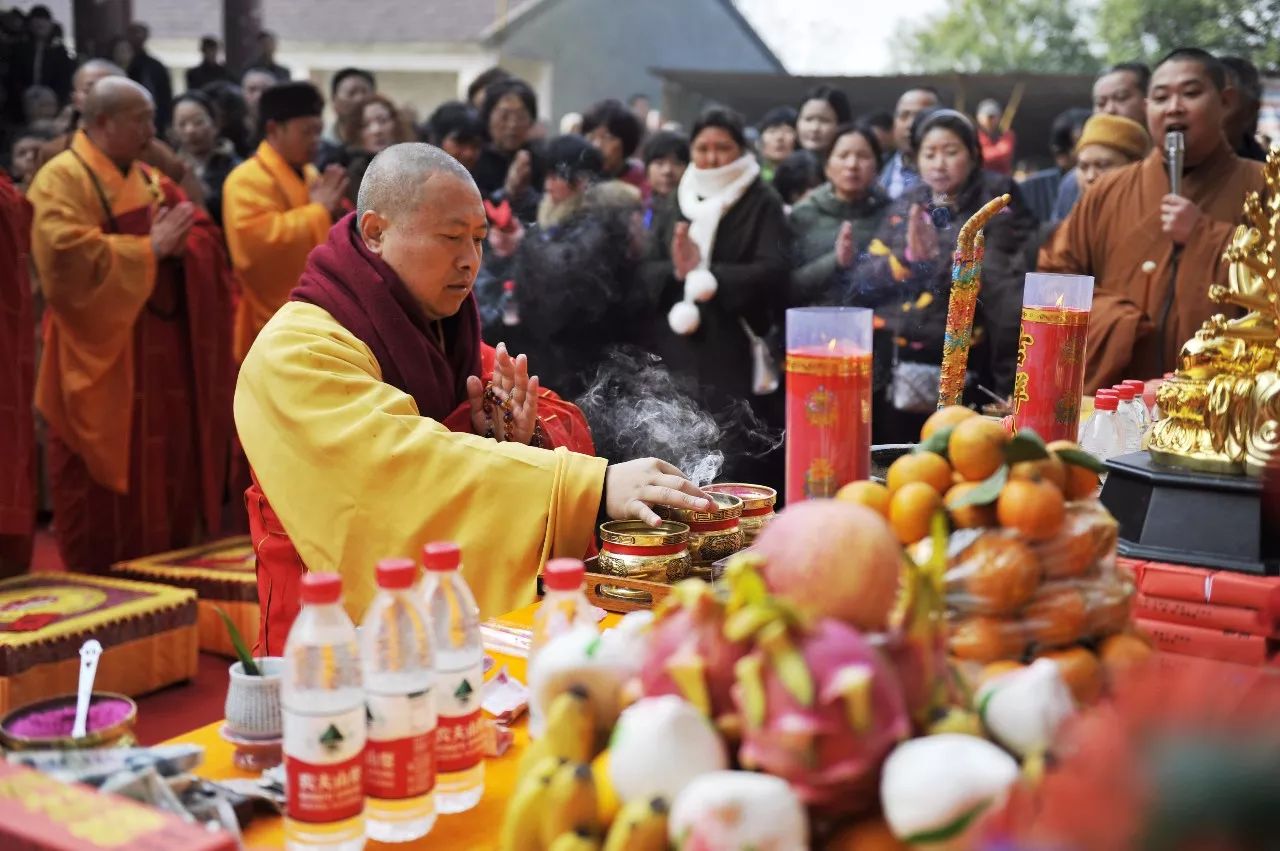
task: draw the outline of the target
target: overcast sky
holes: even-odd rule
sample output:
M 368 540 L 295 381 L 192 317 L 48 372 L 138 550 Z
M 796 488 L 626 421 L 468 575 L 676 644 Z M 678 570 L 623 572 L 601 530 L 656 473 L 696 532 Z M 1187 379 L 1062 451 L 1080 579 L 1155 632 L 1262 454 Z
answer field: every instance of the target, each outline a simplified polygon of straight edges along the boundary
M 797 74 L 879 74 L 889 70 L 891 40 L 900 22 L 912 21 L 945 8 L 946 0 L 735 0 L 738 6 L 791 72 Z

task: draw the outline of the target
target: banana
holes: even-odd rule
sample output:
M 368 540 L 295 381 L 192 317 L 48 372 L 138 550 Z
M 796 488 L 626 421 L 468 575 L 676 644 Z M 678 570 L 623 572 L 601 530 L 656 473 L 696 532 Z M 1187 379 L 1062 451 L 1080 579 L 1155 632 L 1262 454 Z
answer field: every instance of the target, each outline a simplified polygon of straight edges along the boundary
M 541 825 L 542 847 L 547 848 L 559 835 L 581 829 L 591 833 L 598 830 L 598 817 L 597 798 L 591 766 L 587 763 L 567 763 L 558 768 L 551 779 L 544 801 Z
M 580 829 L 562 834 L 552 842 L 546 851 L 599 851 L 600 843 L 593 833 L 584 829 Z
M 651 799 L 635 799 L 624 806 L 615 820 L 608 834 L 603 851 L 664 851 L 667 847 L 667 832 L 668 806 L 664 798 L 656 797 Z
M 548 710 L 543 736 L 532 743 L 526 751 L 518 768 L 518 776 L 524 776 L 526 771 L 545 757 L 550 756 L 576 763 L 589 762 L 594 755 L 595 730 L 594 725 L 594 714 L 589 696 L 585 689 L 574 687 L 556 696 L 552 701 Z
M 543 851 L 539 827 L 551 780 L 562 764 L 553 758 L 547 757 L 531 769 L 520 781 L 514 794 L 508 803 L 504 815 L 500 838 L 500 851 Z

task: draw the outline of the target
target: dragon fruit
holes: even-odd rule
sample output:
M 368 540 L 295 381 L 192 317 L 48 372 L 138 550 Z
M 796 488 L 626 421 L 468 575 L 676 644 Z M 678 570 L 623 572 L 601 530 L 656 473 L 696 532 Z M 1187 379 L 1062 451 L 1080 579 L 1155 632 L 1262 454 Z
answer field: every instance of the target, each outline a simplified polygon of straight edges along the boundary
M 641 689 L 645 696 L 677 695 L 690 702 L 708 718 L 717 721 L 733 713 L 731 693 L 734 665 L 747 653 L 749 646 L 746 642 L 729 640 L 724 636 L 725 605 L 716 599 L 709 585 L 697 578 L 680 582 L 659 607 L 649 633 L 640 673 Z
M 758 768 L 787 780 L 805 804 L 824 814 L 843 815 L 871 809 L 875 804 L 879 768 L 891 750 L 911 729 L 900 683 L 891 668 L 855 628 L 829 617 L 808 626 L 779 601 L 767 599 L 735 613 L 726 627 L 730 637 L 753 634 L 756 649 L 737 663 L 734 699 L 743 720 L 743 741 L 738 755 L 744 767 Z

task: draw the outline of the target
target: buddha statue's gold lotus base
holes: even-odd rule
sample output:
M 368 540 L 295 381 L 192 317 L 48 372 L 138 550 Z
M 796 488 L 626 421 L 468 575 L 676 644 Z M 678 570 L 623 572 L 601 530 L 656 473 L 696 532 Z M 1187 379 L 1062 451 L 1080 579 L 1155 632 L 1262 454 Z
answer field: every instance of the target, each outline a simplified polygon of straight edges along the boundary
M 1215 313 L 1181 349 L 1178 371 L 1158 391 L 1157 402 L 1165 417 L 1151 429 L 1148 446 L 1151 457 L 1160 463 L 1205 472 L 1259 476 L 1280 450 L 1280 155 L 1273 150 L 1264 169 L 1266 196 L 1250 193 L 1244 204 L 1245 224 L 1238 227 L 1223 258 L 1229 263 L 1229 286 L 1210 286 L 1211 300 L 1244 310 L 1238 319 Z

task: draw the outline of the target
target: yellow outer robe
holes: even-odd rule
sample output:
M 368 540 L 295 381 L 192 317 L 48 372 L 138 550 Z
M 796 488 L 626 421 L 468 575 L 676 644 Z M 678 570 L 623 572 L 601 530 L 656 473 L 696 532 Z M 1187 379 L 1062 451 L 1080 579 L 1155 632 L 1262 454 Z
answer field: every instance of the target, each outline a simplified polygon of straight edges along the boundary
M 233 350 L 237 362 L 242 361 L 262 326 L 285 303 L 303 271 L 308 253 L 325 240 L 333 221 L 324 206 L 310 201 L 309 188 L 319 176 L 315 168 L 308 163 L 301 178 L 265 140 L 251 157 L 229 173 L 223 188 L 223 224 L 232 261 L 243 285 L 243 296 L 237 307 L 234 323 Z
M 239 436 L 262 489 L 308 570 L 342 573 L 346 609 L 359 618 L 375 592 L 375 563 L 384 557 L 420 557 L 422 545 L 434 540 L 453 540 L 462 547 L 464 572 L 485 618 L 529 604 L 535 599 L 535 575 L 549 557 L 582 557 L 592 539 L 607 461 L 562 449 L 551 451 L 449 431 L 439 422 L 420 416 L 413 398 L 384 381 L 372 351 L 324 310 L 308 303 L 289 302 L 266 324 L 241 366 L 234 407 Z
M 121 494 L 127 490 L 134 395 L 134 325 L 156 284 L 157 264 L 149 236 L 105 233 L 101 225 L 105 213 L 92 180 L 76 154 L 96 173 L 115 216 L 157 203 L 161 194 L 135 162 L 125 175 L 79 130 L 70 148 L 53 158 L 36 176 L 27 196 L 34 207 L 32 255 L 49 308 L 46 343 L 36 388 L 36 405 L 51 427 L 84 462 L 95 480 Z

